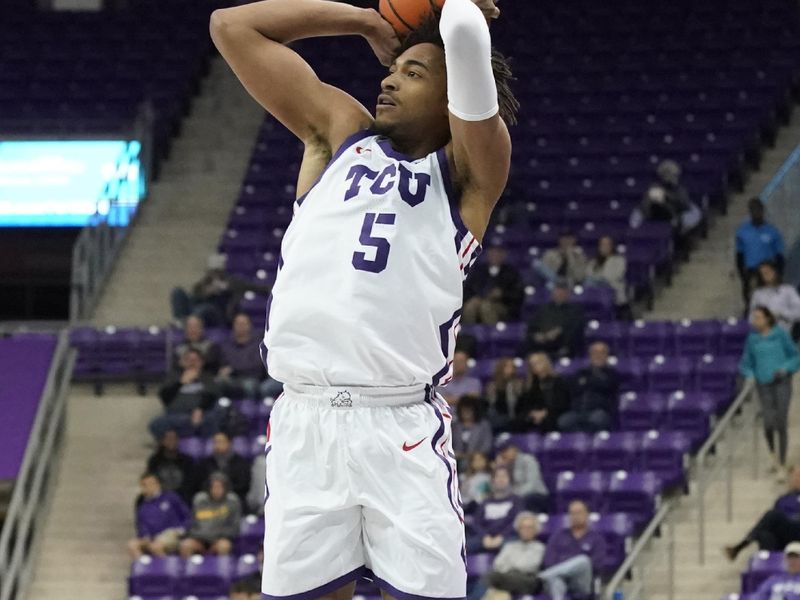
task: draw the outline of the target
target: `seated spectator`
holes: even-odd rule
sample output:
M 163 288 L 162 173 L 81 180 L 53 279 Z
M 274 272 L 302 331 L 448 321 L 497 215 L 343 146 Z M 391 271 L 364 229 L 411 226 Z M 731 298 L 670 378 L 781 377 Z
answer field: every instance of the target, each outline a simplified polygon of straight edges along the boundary
M 491 490 L 491 485 L 490 464 L 487 455 L 477 452 L 469 455 L 465 472 L 459 474 L 460 488 L 462 503 L 467 511 L 471 512 L 475 504 L 480 504 L 484 502 L 488 496 Z
M 776 324 L 775 317 L 767 307 L 756 306 L 751 319 L 754 331 L 748 335 L 739 368 L 740 374 L 747 379 L 754 380 L 762 410 L 764 431 L 774 467 L 778 474 L 779 481 L 785 480 L 786 474 L 785 466 L 788 443 L 788 414 L 792 393 L 792 375 L 800 369 L 800 353 L 788 334 Z M 777 446 L 775 441 L 777 433 Z
M 158 393 L 165 408 L 165 414 L 155 418 L 150 422 L 149 429 L 154 438 L 161 439 L 167 430 L 173 429 L 182 435 L 199 434 L 206 438 L 218 430 L 220 417 L 215 407 L 218 396 L 218 391 L 212 376 L 203 370 L 203 357 L 197 349 L 188 349 L 181 357 L 182 371 L 180 375 L 171 375 Z
M 773 551 L 779 551 L 791 542 L 800 541 L 800 466 L 795 465 L 790 472 L 788 492 L 778 498 L 772 508 L 763 514 L 751 531 L 738 543 L 725 548 L 725 553 L 731 561 L 735 560 L 740 552 L 753 543 L 757 544 L 760 550 Z
M 147 462 L 147 471 L 157 475 L 164 490 L 176 492 L 185 502 L 190 503 L 198 487 L 196 468 L 193 458 L 179 451 L 179 437 L 175 429 L 168 429 L 161 438 L 158 449 L 150 456 Z
M 222 395 L 240 397 L 245 396 L 253 398 L 270 396 L 275 397 L 279 396 L 282 390 L 282 384 L 268 377 L 259 350 L 261 339 L 253 334 L 251 321 L 248 315 L 240 313 L 234 317 L 231 337 L 221 345 L 221 367 L 217 375 L 217 381 L 220 386 Z
M 538 574 L 545 584 L 545 588 L 553 600 L 563 600 L 568 594 L 571 599 L 585 600 L 591 597 L 593 592 L 593 576 L 602 570 L 605 563 L 606 544 L 601 534 L 590 529 L 589 512 L 585 502 L 577 500 L 569 504 L 569 526 L 551 536 L 547 545 L 543 565 L 547 568 Z
M 479 400 L 471 396 L 465 396 L 458 403 L 456 407 L 456 417 L 452 423 L 452 436 L 453 450 L 461 465 L 468 454 L 477 452 L 487 454 L 491 453 L 493 440 L 491 425 L 481 413 L 481 404 Z
M 788 544 L 784 549 L 784 573 L 772 576 L 761 584 L 753 597 L 756 600 L 795 600 L 800 597 L 800 542 L 795 541 Z
M 229 593 L 229 600 L 261 600 L 261 576 L 258 574 L 236 581 L 231 587 Z
M 503 431 L 507 429 L 513 418 L 517 404 L 523 389 L 524 379 L 517 374 L 517 368 L 512 357 L 504 357 L 496 361 L 492 380 L 487 383 L 485 393 L 488 404 L 490 422 L 494 431 Z
M 642 220 L 669 222 L 672 226 L 676 247 L 682 256 L 688 256 L 688 235 L 699 226 L 703 218 L 702 211 L 691 200 L 685 187 L 680 183 L 681 169 L 677 163 L 671 160 L 664 160 L 658 166 L 656 171 L 657 179 L 647 190 L 640 206 L 631 217 L 631 227 L 638 227 Z
M 508 469 L 511 474 L 512 486 L 512 492 L 522 498 L 527 508 L 545 513 L 549 511 L 549 492 L 542 476 L 540 466 L 537 459 L 532 455 L 521 451 L 509 434 L 501 434 L 497 446 L 496 466 Z
M 783 236 L 778 229 L 765 220 L 765 208 L 763 202 L 756 197 L 750 200 L 748 204 L 750 220 L 741 224 L 737 229 L 735 238 L 736 250 L 736 265 L 742 284 L 742 290 L 745 306 L 750 306 L 750 296 L 756 285 L 757 268 L 764 261 L 774 263 L 778 273 L 782 273 L 785 261 Z
M 246 505 L 251 514 L 263 515 L 265 508 L 265 503 L 269 495 L 266 483 L 266 455 L 260 452 L 253 460 L 250 475 L 250 485 L 246 499 Z
M 229 491 L 228 477 L 221 473 L 213 473 L 209 480 L 207 490 L 198 493 L 194 498 L 192 510 L 192 522 L 186 538 L 180 542 L 180 554 L 184 559 L 196 554 L 201 554 L 208 551 L 214 554 L 223 555 L 231 554 L 233 547 L 233 541 L 239 533 L 241 514 L 241 504 L 237 495 Z
M 453 375 L 450 381 L 442 388 L 440 392 L 449 405 L 453 406 L 457 405 L 460 399 L 465 396 L 480 397 L 482 389 L 481 381 L 476 377 L 469 375 L 469 369 L 468 365 L 469 357 L 464 351 L 456 351 L 453 356 Z
M 535 313 L 528 323 L 528 327 L 523 349 L 526 354 L 532 352 L 545 352 L 554 357 L 574 356 L 581 350 L 585 322 L 582 305 L 570 302 L 571 290 L 564 282 L 560 282 L 555 285 L 549 302 L 541 306 Z
M 147 472 L 140 477 L 141 493 L 136 503 L 136 522 L 137 536 L 128 542 L 129 551 L 135 560 L 144 554 L 163 556 L 178 551 L 180 538 L 187 527 L 190 515 L 189 509 L 180 497 L 173 492 L 163 490 L 157 474 Z
M 758 268 L 758 288 L 753 292 L 750 304 L 751 315 L 756 306 L 764 306 L 772 312 L 776 319 L 779 326 L 792 335 L 795 340 L 800 336 L 800 295 L 795 287 L 782 282 L 782 277 L 775 264 L 768 262 L 762 262 Z
M 617 253 L 614 241 L 610 236 L 603 236 L 598 241 L 597 255 L 589 261 L 587 268 L 587 275 L 583 285 L 592 286 L 605 286 L 611 288 L 614 292 L 617 318 L 624 319 L 631 319 L 631 313 L 628 296 L 626 275 L 627 267 L 627 262 L 625 257 Z
M 506 250 L 498 244 L 491 244 L 488 248 L 485 262 L 481 262 L 472 268 L 464 287 L 464 304 L 462 316 L 462 322 L 466 324 L 479 323 L 494 324 L 500 321 L 514 320 L 518 318 L 524 294 L 521 279 L 517 270 L 506 262 Z
M 518 432 L 534 432 L 547 433 L 557 429 L 559 419 L 569 408 L 571 403 L 569 386 L 565 380 L 554 371 L 552 363 L 547 355 L 543 353 L 534 353 L 528 358 L 529 374 L 523 392 L 517 405 L 513 429 Z
M 559 417 L 558 427 L 561 432 L 583 432 L 592 433 L 610 430 L 614 423 L 618 406 L 619 373 L 609 363 L 609 347 L 603 342 L 594 342 L 589 349 L 589 365 L 577 372 L 574 380 L 570 410 Z
M 240 500 L 245 503 L 250 484 L 250 463 L 243 457 L 233 452 L 230 437 L 224 432 L 216 432 L 212 440 L 212 454 L 201 461 L 198 466 L 199 477 L 201 484 L 205 487 L 211 476 L 216 473 L 221 473 L 225 475 L 229 483 L 229 489 L 239 496 Z
M 199 317 L 210 326 L 218 326 L 226 324 L 226 315 L 232 294 L 229 275 L 224 271 L 226 258 L 223 254 L 212 254 L 208 259 L 206 272 L 202 279 L 193 286 L 191 294 L 184 289 L 179 287 L 173 289 L 171 295 L 171 302 L 173 318 L 177 320 L 182 320 L 191 315 Z
M 558 281 L 565 281 L 570 287 L 583 282 L 586 275 L 587 260 L 582 248 L 576 242 L 576 235 L 570 231 L 565 231 L 559 237 L 558 247 L 547 250 L 541 259 L 535 261 L 533 266 L 537 273 L 548 282 L 554 283 Z
M 182 365 L 181 361 L 185 352 L 190 349 L 194 349 L 200 353 L 203 359 L 205 371 L 211 374 L 217 374 L 220 364 L 220 350 L 217 344 L 205 337 L 205 333 L 203 321 L 197 317 L 191 316 L 186 319 L 184 330 L 184 341 L 176 346 L 173 352 L 172 359 L 172 367 L 173 371 L 179 371 Z
M 467 600 L 480 600 L 489 589 L 519 594 L 539 594 L 542 590 L 542 582 L 538 575 L 545 554 L 545 546 L 536 539 L 539 533 L 539 520 L 533 512 L 523 511 L 514 519 L 514 528 L 519 538 L 505 542 L 494 560 L 492 568 L 473 589 Z
M 497 552 L 512 533 L 515 516 L 522 510 L 522 499 L 513 494 L 510 471 L 505 468 L 497 468 L 493 471 L 490 494 L 483 503 L 478 506 L 472 528 L 472 534 L 467 537 L 467 552 Z

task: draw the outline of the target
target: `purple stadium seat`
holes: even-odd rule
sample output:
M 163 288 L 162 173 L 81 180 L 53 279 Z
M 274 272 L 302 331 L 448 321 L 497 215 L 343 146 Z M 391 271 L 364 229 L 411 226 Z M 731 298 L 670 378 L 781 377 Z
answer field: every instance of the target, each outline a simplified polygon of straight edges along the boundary
M 717 321 L 692 321 L 688 319 L 684 319 L 675 325 L 674 331 L 675 337 L 675 346 L 678 356 L 687 357 L 697 357 L 718 352 L 719 347 L 720 325 Z
M 235 570 L 235 559 L 231 556 L 194 555 L 185 562 L 185 570 L 181 580 L 181 587 L 184 594 L 200 596 L 222 595 L 226 594 Z
M 609 361 L 610 365 L 615 367 L 620 377 L 620 390 L 624 392 L 633 391 L 642 391 L 647 389 L 647 382 L 642 362 L 639 358 L 623 358 L 611 357 Z
M 662 419 L 667 407 L 666 399 L 663 394 L 649 392 L 645 393 L 627 392 L 620 398 L 619 414 L 621 429 L 632 431 L 647 431 L 659 427 L 662 423 Z
M 510 322 L 506 323 L 500 322 L 495 325 L 488 333 L 488 337 L 489 351 L 492 356 L 515 356 L 527 330 L 527 324 L 523 322 Z
M 716 404 L 713 398 L 707 394 L 677 391 L 669 395 L 667 402 L 667 420 L 669 427 L 673 430 L 683 430 L 691 437 L 693 447 L 698 447 L 710 432 L 710 418 L 715 412 Z
M 601 322 L 593 320 L 588 322 L 585 331 L 585 338 L 587 345 L 597 341 L 603 341 L 610 347 L 611 354 L 619 356 L 627 356 L 629 348 L 627 338 L 627 324 L 613 321 Z
M 256 554 L 243 554 L 238 558 L 233 578 L 235 580 L 242 579 L 260 572 L 261 566 L 258 561 Z
M 611 476 L 606 497 L 608 511 L 629 513 L 634 521 L 640 528 L 654 515 L 662 483 L 654 472 L 632 472 L 618 471 Z
M 685 470 L 687 457 L 691 447 L 691 438 L 681 431 L 659 431 L 653 430 L 644 435 L 641 442 L 641 458 L 644 469 L 657 473 L 666 488 L 684 483 L 686 479 Z
M 674 350 L 672 346 L 673 339 L 672 335 L 673 329 L 671 322 L 661 321 L 635 321 L 628 331 L 629 341 L 629 348 L 630 356 L 643 357 L 672 354 Z
M 553 474 L 563 471 L 579 471 L 584 463 L 591 447 L 591 439 L 587 434 L 579 433 L 564 433 L 552 432 L 545 437 L 539 454 L 539 458 L 543 471 Z
M 667 357 L 660 355 L 656 355 L 650 362 L 647 367 L 647 373 L 648 389 L 655 392 L 665 392 L 686 387 L 691 384 L 692 364 L 690 358 L 680 357 Z
M 697 361 L 695 368 L 695 390 L 712 393 L 719 397 L 720 404 L 717 408 L 718 411 L 723 409 L 732 402 L 738 368 L 738 357 L 705 355 Z
M 601 432 L 596 434 L 593 439 L 591 452 L 592 458 L 592 468 L 603 471 L 629 470 L 635 467 L 638 459 L 637 453 L 640 445 L 640 434 L 628 431 L 621 432 Z
M 468 581 L 473 582 L 479 580 L 482 576 L 490 571 L 492 567 L 494 559 L 496 555 L 492 553 L 479 553 L 477 554 L 469 554 L 467 557 L 467 573 Z
M 239 537 L 236 542 L 236 546 L 238 554 L 257 554 L 263 544 L 265 523 L 263 517 L 259 517 L 255 515 L 247 515 L 241 520 Z
M 756 592 L 761 583 L 773 575 L 783 572 L 783 554 L 779 552 L 758 551 L 749 559 L 747 571 L 743 573 L 741 577 L 742 585 L 742 592 L 746 594 Z
M 206 440 L 196 437 L 185 437 L 180 439 L 179 444 L 179 450 L 196 460 L 199 460 L 207 456 L 206 447 Z
M 129 595 L 150 596 L 169 595 L 178 591 L 179 580 L 183 570 L 183 561 L 176 556 L 161 557 L 144 556 L 133 562 L 128 580 Z
M 570 503 L 574 500 L 583 500 L 591 510 L 598 511 L 604 509 L 604 493 L 608 485 L 608 477 L 605 473 L 597 471 L 581 472 L 563 471 L 558 475 L 555 492 L 556 509 L 560 512 L 567 512 Z
M 537 433 L 514 434 L 502 433 L 495 437 L 495 447 L 499 447 L 503 443 L 510 440 L 518 447 L 520 451 L 538 456 L 541 450 L 543 443 L 543 439 L 541 435 Z
M 743 350 L 746 338 L 750 331 L 750 327 L 748 321 L 732 318 L 721 322 L 720 333 L 720 354 L 739 358 Z

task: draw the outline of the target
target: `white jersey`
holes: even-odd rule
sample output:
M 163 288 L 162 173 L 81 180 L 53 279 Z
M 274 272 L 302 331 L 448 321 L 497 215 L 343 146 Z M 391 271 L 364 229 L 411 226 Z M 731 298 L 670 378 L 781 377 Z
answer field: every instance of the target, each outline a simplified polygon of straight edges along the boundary
M 312 188 L 295 203 L 294 217 L 284 236 L 276 281 L 268 305 L 263 348 L 270 376 L 286 384 L 376 386 L 444 385 L 452 376 L 452 357 L 463 304 L 463 281 L 481 246 L 463 224 L 452 188 L 444 148 L 416 160 L 393 151 L 389 140 L 368 130 L 354 134 L 344 142 Z

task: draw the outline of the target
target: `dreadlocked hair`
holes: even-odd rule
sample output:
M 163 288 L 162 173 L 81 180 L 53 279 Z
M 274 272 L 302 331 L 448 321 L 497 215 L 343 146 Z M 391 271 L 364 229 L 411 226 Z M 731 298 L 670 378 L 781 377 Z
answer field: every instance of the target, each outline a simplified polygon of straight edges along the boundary
M 499 113 L 502 120 L 508 125 L 515 125 L 517 121 L 517 114 L 520 105 L 511 88 L 511 82 L 515 80 L 509 59 L 493 47 L 491 57 L 491 64 L 498 95 Z M 444 50 L 444 44 L 439 31 L 440 9 L 436 9 L 433 13 L 403 39 L 395 57 L 399 56 L 413 46 L 424 43 L 430 43 Z

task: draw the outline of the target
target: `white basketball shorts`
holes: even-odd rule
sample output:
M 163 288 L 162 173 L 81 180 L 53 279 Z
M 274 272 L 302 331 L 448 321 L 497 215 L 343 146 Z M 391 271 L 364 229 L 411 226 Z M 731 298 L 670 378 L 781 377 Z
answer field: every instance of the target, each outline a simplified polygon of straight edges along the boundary
M 262 600 L 313 600 L 362 577 L 371 578 L 380 588 L 400 600 L 463 599 L 466 594 L 464 528 L 451 435 L 451 416 L 446 402 L 429 387 L 399 388 L 369 388 L 286 386 L 284 395 L 276 402 L 271 413 L 266 450 L 268 498 L 266 503 Z

